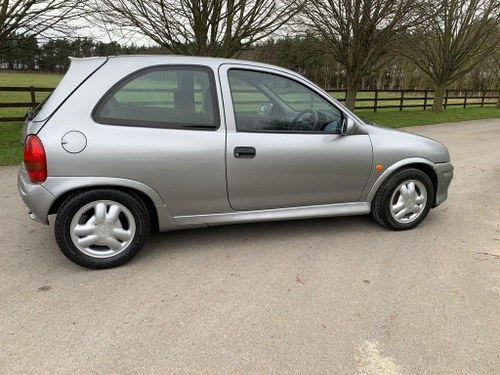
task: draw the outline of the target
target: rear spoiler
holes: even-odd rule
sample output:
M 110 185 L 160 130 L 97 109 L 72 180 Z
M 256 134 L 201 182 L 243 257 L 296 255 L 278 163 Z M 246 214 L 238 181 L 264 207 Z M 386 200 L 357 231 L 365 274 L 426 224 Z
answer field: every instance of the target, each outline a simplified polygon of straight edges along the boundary
M 31 121 L 36 122 L 43 122 L 47 120 L 80 86 L 98 70 L 108 61 L 108 57 L 77 58 L 70 57 L 71 62 L 69 69 L 61 81 L 56 88 L 39 109 L 38 112 L 35 108 Z

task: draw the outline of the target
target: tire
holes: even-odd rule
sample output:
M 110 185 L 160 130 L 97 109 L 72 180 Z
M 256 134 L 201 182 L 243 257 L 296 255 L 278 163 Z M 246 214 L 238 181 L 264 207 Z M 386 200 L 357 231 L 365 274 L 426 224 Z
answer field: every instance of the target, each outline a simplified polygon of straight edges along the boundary
M 79 193 L 68 198 L 62 205 L 57 215 L 55 223 L 55 237 L 58 245 L 63 254 L 71 261 L 86 268 L 101 269 L 116 267 L 124 264 L 132 259 L 140 251 L 149 235 L 151 225 L 149 213 L 141 200 L 134 195 L 122 191 L 110 189 L 97 189 Z
M 411 168 L 406 168 L 396 172 L 385 181 L 378 191 L 372 203 L 372 216 L 381 225 L 392 230 L 406 230 L 411 229 L 419 225 L 426 217 L 431 207 L 434 200 L 434 188 L 432 182 L 427 174 L 417 169 Z

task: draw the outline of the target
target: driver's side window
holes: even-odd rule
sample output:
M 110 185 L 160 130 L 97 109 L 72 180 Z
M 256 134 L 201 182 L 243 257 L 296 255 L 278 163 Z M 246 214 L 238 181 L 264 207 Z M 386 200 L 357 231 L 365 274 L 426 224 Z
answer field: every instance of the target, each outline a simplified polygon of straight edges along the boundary
M 339 133 L 341 128 L 342 112 L 313 91 L 292 79 L 272 74 L 255 71 L 236 69 L 231 69 L 228 73 L 236 121 L 237 130 L 244 132 L 288 132 L 295 133 L 299 132 L 314 133 Z

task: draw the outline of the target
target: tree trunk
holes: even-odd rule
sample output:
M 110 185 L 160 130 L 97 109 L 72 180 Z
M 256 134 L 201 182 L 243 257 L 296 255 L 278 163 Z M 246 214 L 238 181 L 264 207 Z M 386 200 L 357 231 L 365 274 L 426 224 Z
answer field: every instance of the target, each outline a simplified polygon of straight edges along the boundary
M 445 86 L 443 85 L 436 85 L 435 87 L 433 104 L 432 109 L 432 111 L 438 112 L 442 112 L 443 110 L 443 104 L 445 92 Z
M 500 93 L 499 91 L 499 96 L 497 100 L 496 107 L 497 108 L 499 108 L 500 110 Z
M 357 82 L 352 82 L 352 81 L 348 83 L 347 88 L 345 105 L 348 109 L 353 110 L 354 110 L 356 98 L 358 90 L 359 87 Z

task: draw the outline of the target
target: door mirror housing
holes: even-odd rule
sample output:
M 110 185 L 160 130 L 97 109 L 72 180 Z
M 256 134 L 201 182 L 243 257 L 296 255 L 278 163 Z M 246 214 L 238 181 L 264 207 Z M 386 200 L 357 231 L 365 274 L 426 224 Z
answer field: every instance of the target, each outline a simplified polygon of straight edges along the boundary
M 270 113 L 273 106 L 273 104 L 269 103 L 264 103 L 259 106 L 259 110 L 258 111 L 259 115 L 263 116 L 267 116 Z
M 346 116 L 345 116 L 342 121 L 341 132 L 342 135 L 349 135 L 353 134 L 354 131 L 356 126 L 354 120 Z

